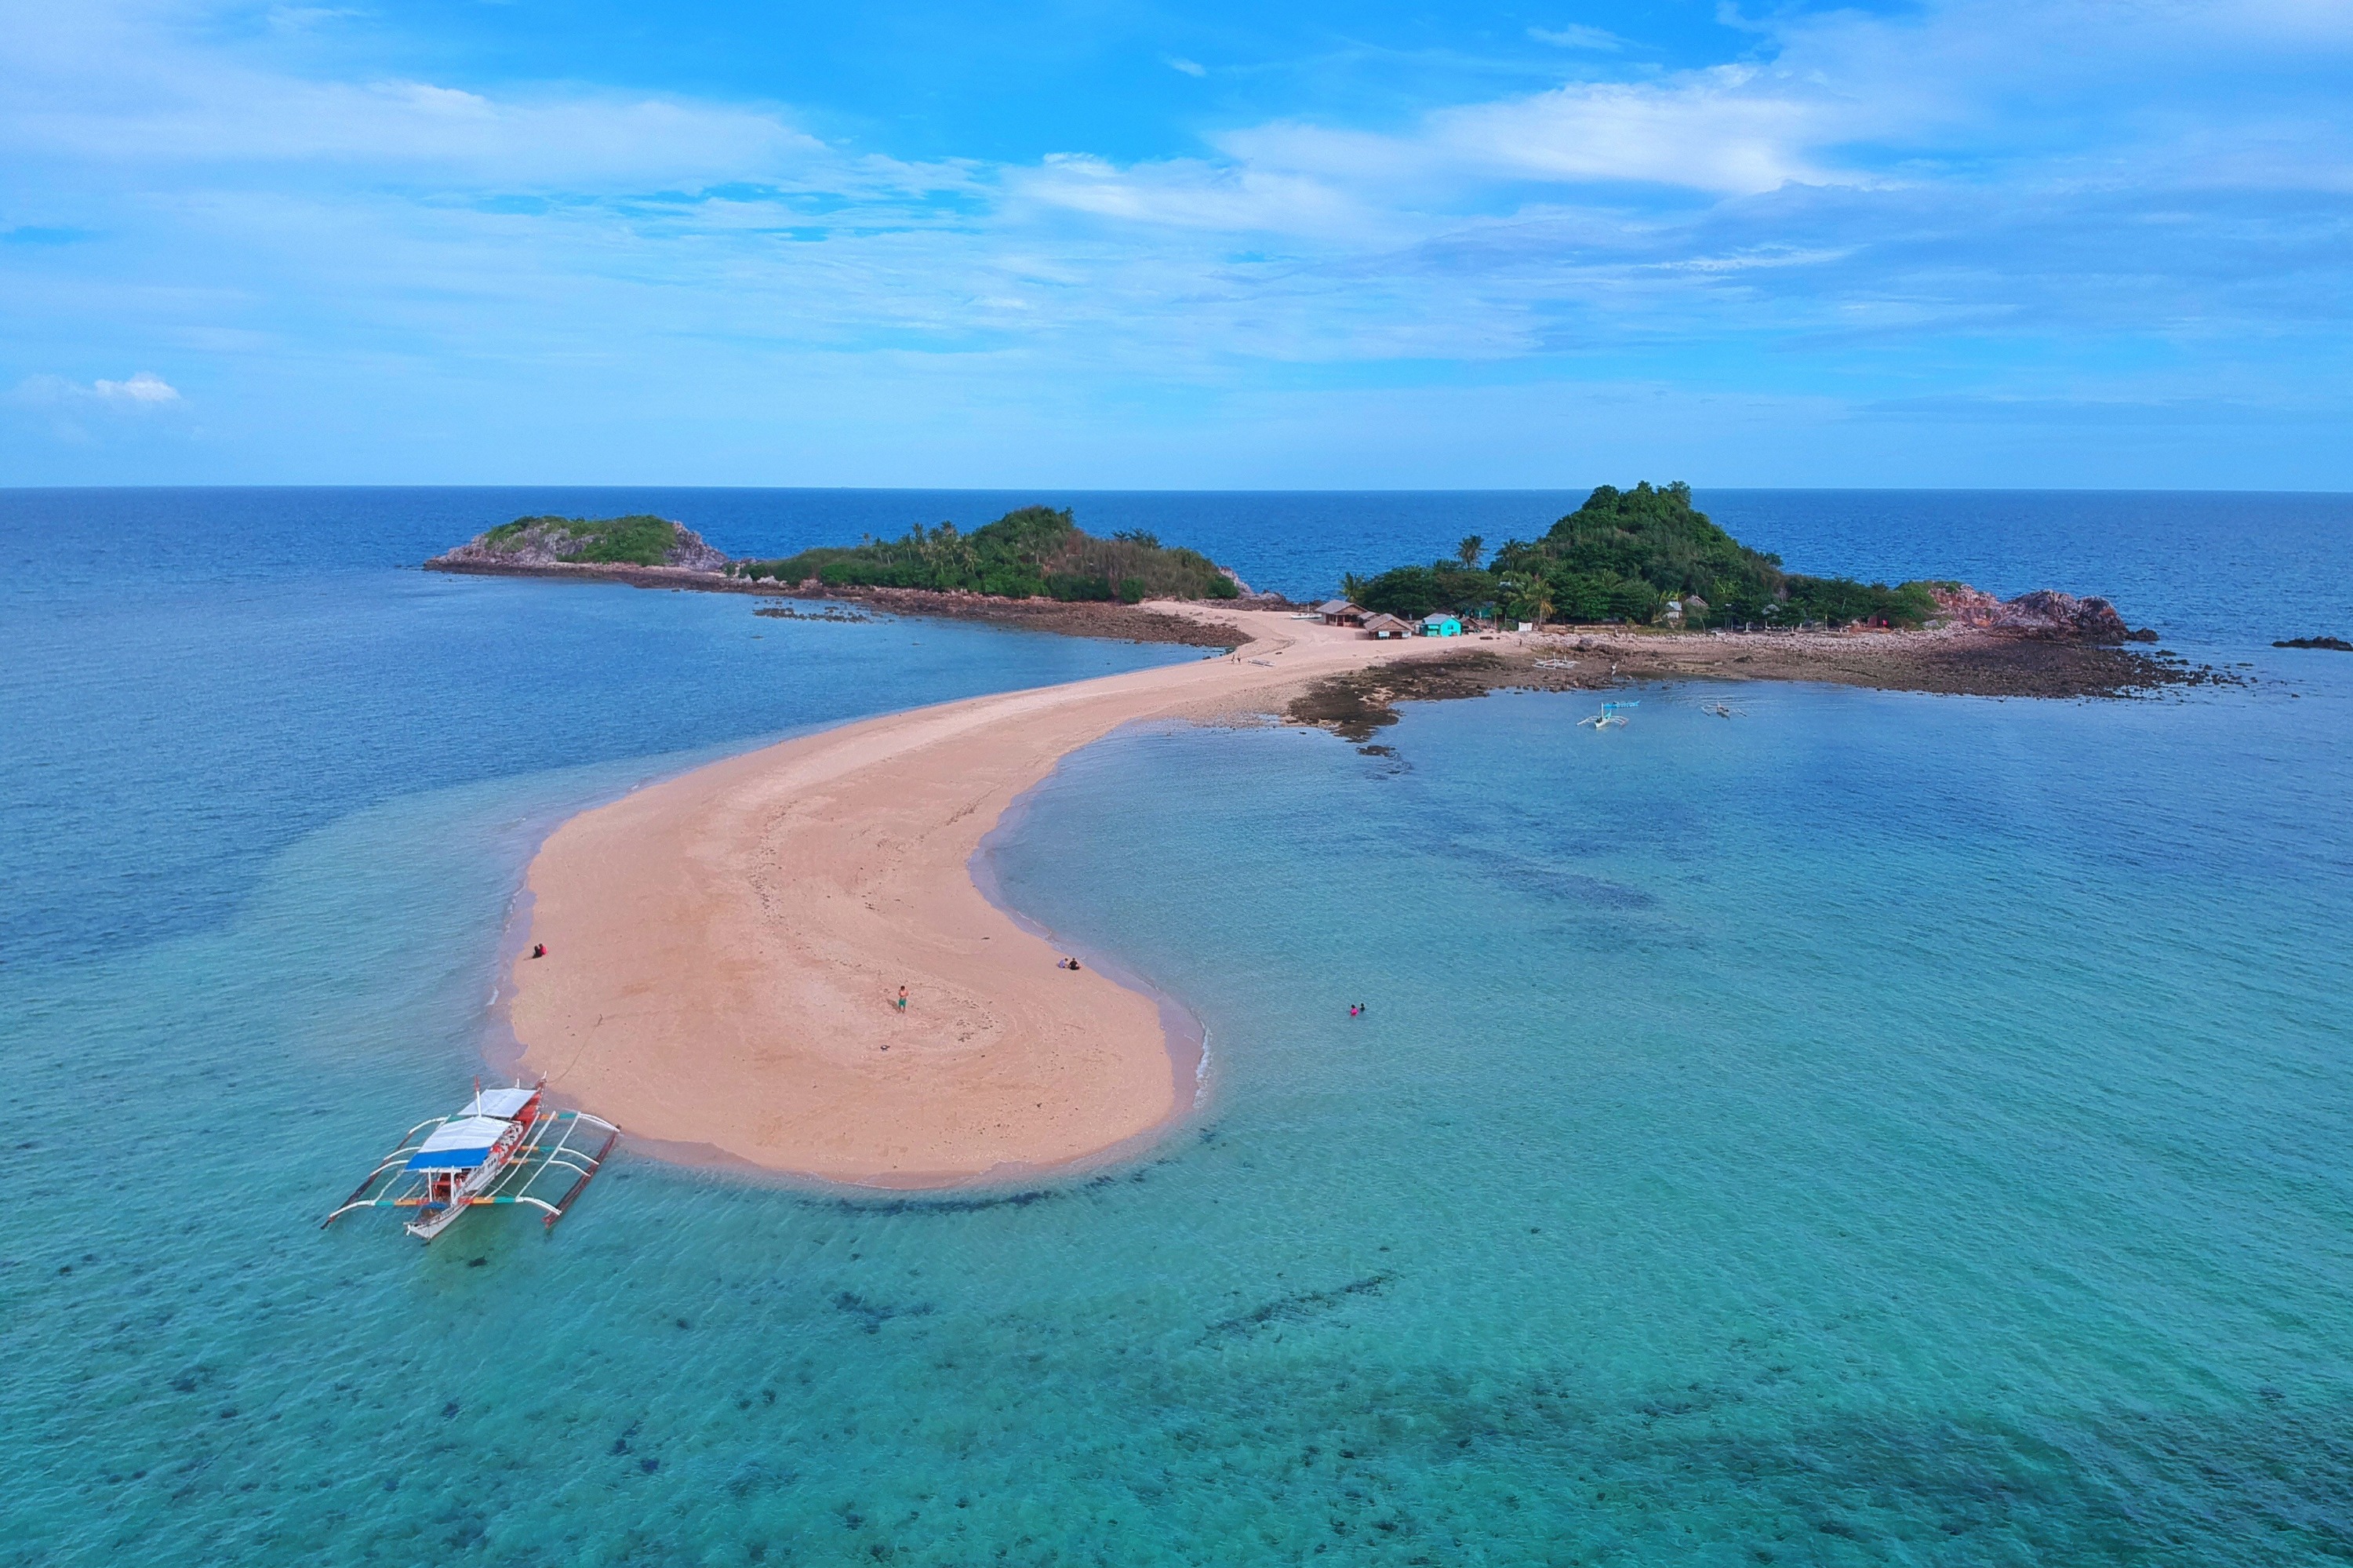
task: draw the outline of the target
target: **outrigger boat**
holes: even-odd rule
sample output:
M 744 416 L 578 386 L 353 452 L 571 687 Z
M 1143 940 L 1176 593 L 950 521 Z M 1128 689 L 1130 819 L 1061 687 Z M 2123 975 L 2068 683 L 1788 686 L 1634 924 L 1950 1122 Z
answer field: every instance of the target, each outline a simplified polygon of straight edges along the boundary
M 617 1126 L 581 1111 L 550 1111 L 543 1102 L 544 1082 L 481 1091 L 459 1112 L 419 1123 L 322 1224 L 322 1228 L 353 1209 L 381 1206 L 419 1210 L 405 1229 L 429 1243 L 471 1206 L 522 1203 L 543 1211 L 545 1226 L 552 1227 L 584 1191 L 620 1136 Z M 553 1201 L 533 1191 L 553 1170 L 574 1178 L 568 1190 Z
M 1622 726 L 1630 723 L 1621 710 L 1641 706 L 1639 700 L 1605 702 L 1599 714 L 1577 720 L 1579 726 L 1590 726 L 1599 732 L 1614 726 Z

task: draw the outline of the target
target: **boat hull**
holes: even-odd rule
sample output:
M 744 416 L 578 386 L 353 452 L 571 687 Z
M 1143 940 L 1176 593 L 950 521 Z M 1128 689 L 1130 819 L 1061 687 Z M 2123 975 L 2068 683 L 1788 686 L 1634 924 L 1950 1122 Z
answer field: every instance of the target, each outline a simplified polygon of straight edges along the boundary
M 455 1223 L 470 1204 L 461 1199 L 458 1202 L 429 1210 L 417 1219 L 405 1224 L 406 1232 L 428 1243 Z

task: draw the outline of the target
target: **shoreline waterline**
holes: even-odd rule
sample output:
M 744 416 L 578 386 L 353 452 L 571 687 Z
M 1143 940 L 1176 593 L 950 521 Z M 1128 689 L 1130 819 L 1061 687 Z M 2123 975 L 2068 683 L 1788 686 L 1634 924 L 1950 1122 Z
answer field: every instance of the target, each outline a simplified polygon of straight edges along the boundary
M 973 1173 L 907 1173 L 900 1180 L 852 1181 L 763 1165 L 709 1142 L 668 1139 L 625 1130 L 632 1150 L 676 1167 L 713 1172 L 814 1196 L 855 1201 L 860 1196 L 948 1192 L 966 1194 L 1009 1191 L 1035 1181 L 1060 1181 L 1144 1156 L 1196 1119 L 1209 1102 L 1212 1063 L 1206 1024 L 1187 1006 L 1112 956 L 1063 936 L 1008 901 L 994 858 L 999 841 L 1019 829 L 1039 789 L 1054 778 L 1052 772 L 1011 800 L 976 848 L 967 867 L 976 891 L 1012 923 L 1064 953 L 1082 959 L 1092 971 L 1150 1001 L 1157 1011 L 1170 1065 L 1174 1097 L 1168 1115 L 1154 1126 L 1103 1149 L 1049 1163 L 1010 1163 Z M 487 1004 L 482 1056 L 492 1074 L 522 1079 L 532 1067 L 510 1014 L 522 965 L 528 958 L 536 898 L 528 882 L 517 884 L 501 926 L 493 986 Z M 548 837 L 574 817 L 657 784 L 685 776 L 723 758 L 707 758 L 632 782 L 609 800 L 543 816 L 529 860 L 535 860 Z M 591 1108 L 565 1094 L 560 1066 L 546 1076 L 550 1102 L 570 1108 Z M 765 741 L 753 751 L 828 732 L 860 721 L 849 721 Z

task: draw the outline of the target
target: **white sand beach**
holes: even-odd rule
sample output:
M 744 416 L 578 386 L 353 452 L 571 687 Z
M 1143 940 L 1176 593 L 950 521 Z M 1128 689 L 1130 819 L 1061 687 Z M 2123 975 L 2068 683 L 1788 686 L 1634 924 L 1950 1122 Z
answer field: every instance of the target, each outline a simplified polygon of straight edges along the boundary
M 987 901 L 970 876 L 973 853 L 1009 804 L 1073 750 L 1141 718 L 1271 709 L 1283 691 L 1321 675 L 1460 649 L 1458 641 L 1383 642 L 1274 612 L 1185 607 L 1183 612 L 1239 625 L 1254 639 L 1236 654 L 1073 683 L 961 701 L 855 723 L 704 767 L 573 818 L 551 835 L 529 869 L 532 943 L 548 954 L 515 963 L 511 1016 L 529 1070 L 545 1073 L 557 1094 L 646 1138 L 707 1147 L 765 1169 L 845 1182 L 922 1188 L 1072 1161 L 1145 1136 L 1189 1107 L 1192 1079 L 1169 1047 L 1155 1001 L 1093 971 L 1057 968 L 1058 952 Z

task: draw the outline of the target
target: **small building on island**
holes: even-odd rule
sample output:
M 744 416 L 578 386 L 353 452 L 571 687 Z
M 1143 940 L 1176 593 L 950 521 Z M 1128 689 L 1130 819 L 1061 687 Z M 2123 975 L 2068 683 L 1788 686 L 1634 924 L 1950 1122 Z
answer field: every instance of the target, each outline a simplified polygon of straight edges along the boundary
M 1710 607 L 1705 599 L 1697 594 L 1686 594 L 1667 599 L 1661 612 L 1661 619 L 1678 629 L 1688 624 L 1703 622 Z
M 1436 637 L 1451 637 L 1462 635 L 1463 627 L 1461 619 L 1440 612 L 1425 617 L 1421 623 L 1421 635 Z
M 1318 612 L 1324 624 L 1338 626 L 1356 626 L 1364 624 L 1366 612 L 1361 607 L 1344 599 L 1335 599 L 1318 606 Z
M 1405 638 L 1415 634 L 1412 624 L 1394 615 L 1377 612 L 1366 618 L 1363 622 L 1363 629 L 1367 635 L 1376 639 Z

